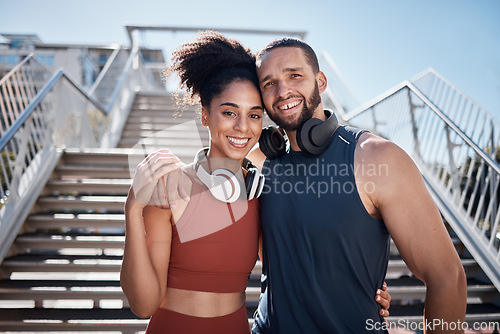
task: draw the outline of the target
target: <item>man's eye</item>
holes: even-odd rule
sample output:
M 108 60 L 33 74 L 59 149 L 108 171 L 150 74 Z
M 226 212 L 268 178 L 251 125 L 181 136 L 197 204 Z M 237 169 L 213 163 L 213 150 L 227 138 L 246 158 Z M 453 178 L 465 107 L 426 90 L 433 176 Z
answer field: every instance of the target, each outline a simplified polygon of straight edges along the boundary
M 265 83 L 263 87 L 266 88 L 271 86 L 272 85 L 274 84 L 272 82 L 268 82 L 266 83 Z

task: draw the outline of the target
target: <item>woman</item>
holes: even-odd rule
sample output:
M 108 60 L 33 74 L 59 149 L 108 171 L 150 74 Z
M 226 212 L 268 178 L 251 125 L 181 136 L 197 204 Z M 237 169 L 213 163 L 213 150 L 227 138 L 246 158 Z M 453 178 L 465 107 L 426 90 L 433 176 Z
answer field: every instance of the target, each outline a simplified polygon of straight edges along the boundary
M 262 180 L 245 157 L 258 140 L 261 132 L 263 109 L 253 55 L 238 43 L 213 32 L 205 32 L 195 42 L 184 44 L 174 53 L 172 71 L 178 72 L 183 86 L 195 97 L 199 97 L 202 105 L 201 121 L 210 131 L 210 142 L 208 152 L 200 152 L 193 163 L 183 167 L 183 180 L 190 194 L 190 201 L 180 201 L 169 209 L 147 204 L 150 200 L 157 181 L 171 169 L 171 156 L 161 151 L 151 154 L 138 167 L 125 205 L 126 223 L 126 240 L 121 275 L 121 284 L 133 312 L 142 317 L 152 316 L 146 333 L 218 333 L 245 334 L 250 333 L 245 305 L 245 290 L 248 277 L 256 261 L 259 236 L 259 200 L 250 198 L 258 195 Z M 385 291 L 382 296 L 388 300 Z

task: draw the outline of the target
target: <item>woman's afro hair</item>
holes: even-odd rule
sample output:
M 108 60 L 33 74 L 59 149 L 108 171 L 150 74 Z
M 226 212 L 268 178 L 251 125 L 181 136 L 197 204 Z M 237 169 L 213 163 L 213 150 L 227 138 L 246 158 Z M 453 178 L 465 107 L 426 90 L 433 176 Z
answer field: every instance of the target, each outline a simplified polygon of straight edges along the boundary
M 222 92 L 225 87 L 230 83 L 236 80 L 249 80 L 259 89 L 258 78 L 256 72 L 255 57 L 250 51 L 235 40 L 230 39 L 217 32 L 209 31 L 200 32 L 195 41 L 183 44 L 172 54 L 172 64 L 170 68 L 165 71 L 168 76 L 171 72 L 175 72 L 179 75 L 181 88 L 185 88 L 193 100 L 199 95 L 202 105 L 208 106 L 213 98 Z

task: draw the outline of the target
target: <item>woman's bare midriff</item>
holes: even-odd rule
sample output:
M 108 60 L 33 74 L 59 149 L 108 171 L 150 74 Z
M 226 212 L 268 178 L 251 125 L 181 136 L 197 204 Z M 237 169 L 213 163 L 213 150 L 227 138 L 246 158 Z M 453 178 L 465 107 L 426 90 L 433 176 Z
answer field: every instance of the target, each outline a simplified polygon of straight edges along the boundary
M 227 315 L 235 312 L 245 305 L 245 292 L 227 293 L 220 293 L 196 291 L 171 288 L 167 288 L 165 297 L 160 306 L 162 308 L 187 315 L 201 317 L 215 317 Z

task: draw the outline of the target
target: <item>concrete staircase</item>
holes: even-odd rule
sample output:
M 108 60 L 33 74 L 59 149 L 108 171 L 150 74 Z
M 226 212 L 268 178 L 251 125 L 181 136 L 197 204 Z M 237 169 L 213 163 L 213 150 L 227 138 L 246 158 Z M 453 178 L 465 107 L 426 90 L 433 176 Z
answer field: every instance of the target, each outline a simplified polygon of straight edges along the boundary
M 190 162 L 196 151 L 208 142 L 208 132 L 194 121 L 195 108 L 186 109 L 182 116 L 175 118 L 172 98 L 167 95 L 138 94 L 117 149 L 95 149 L 86 151 L 66 150 L 12 247 L 11 254 L 0 266 L 0 333 L 15 332 L 111 332 L 134 333 L 144 331 L 147 320 L 137 318 L 130 310 L 119 284 L 119 272 L 124 240 L 124 222 L 123 207 L 135 163 L 143 159 L 144 154 L 161 147 L 169 147 L 186 162 Z M 392 300 L 390 321 L 406 320 L 417 321 L 421 319 L 425 288 L 421 282 L 413 277 L 393 246 L 387 277 Z M 467 273 L 469 302 L 467 318 L 470 322 L 489 321 L 500 321 L 500 308 L 493 303 L 498 303 L 499 293 L 487 279 L 458 239 L 450 232 Z M 247 290 L 247 311 L 250 322 L 258 302 L 261 265 L 258 261 L 249 280 Z M 139 141 L 145 145 L 135 145 Z
M 123 130 L 121 138 L 118 144 L 118 148 L 135 148 L 149 152 L 167 147 L 175 153 L 183 162 L 187 163 L 192 162 L 194 156 L 200 148 L 208 146 L 209 140 L 209 134 L 207 128 L 201 125 L 200 117 L 202 108 L 194 106 L 177 106 L 177 102 L 175 98 L 166 92 L 165 94 L 140 94 L 136 96 L 135 100 L 130 112 L 127 122 Z

